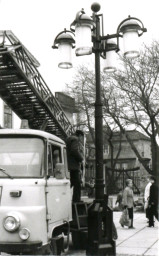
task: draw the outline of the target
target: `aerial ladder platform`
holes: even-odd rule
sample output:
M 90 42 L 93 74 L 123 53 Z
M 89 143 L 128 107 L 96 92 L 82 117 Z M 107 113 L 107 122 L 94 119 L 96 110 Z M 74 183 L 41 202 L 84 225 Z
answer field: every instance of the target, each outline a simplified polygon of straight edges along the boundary
M 31 129 L 43 130 L 48 132 L 54 134 L 64 140 L 75 131 L 74 129 L 58 101 L 54 96 L 44 80 L 38 70 L 39 63 L 29 51 L 9 29 L 5 31 L 0 31 L 0 36 L 3 40 L 0 44 L 0 96 L 5 103 L 15 112 L 20 119 L 27 119 Z M 87 243 L 87 235 L 89 222 L 88 221 L 88 205 L 82 201 L 77 203 L 73 203 L 72 208 L 73 220 L 70 227 L 72 234 L 72 239 L 75 249 L 86 249 Z M 93 222 L 91 218 L 91 224 L 91 226 Z
M 3 41 L 0 45 L 0 96 L 5 103 L 15 112 L 20 119 L 28 119 L 29 127 L 32 129 L 44 130 L 57 136 L 65 140 L 67 136 L 71 135 L 74 131 L 74 129 L 58 101 L 54 96 L 39 72 L 38 68 L 40 65 L 38 61 L 35 58 L 29 51 L 10 30 L 5 31 L 0 31 L 0 37 L 2 37 Z

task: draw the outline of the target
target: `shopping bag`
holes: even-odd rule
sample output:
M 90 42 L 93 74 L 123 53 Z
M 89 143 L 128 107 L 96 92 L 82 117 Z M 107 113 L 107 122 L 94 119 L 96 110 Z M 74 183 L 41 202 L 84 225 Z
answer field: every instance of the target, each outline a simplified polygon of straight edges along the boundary
M 128 213 L 128 209 L 124 209 L 120 218 L 119 223 L 123 226 L 129 226 L 130 225 L 130 221 Z

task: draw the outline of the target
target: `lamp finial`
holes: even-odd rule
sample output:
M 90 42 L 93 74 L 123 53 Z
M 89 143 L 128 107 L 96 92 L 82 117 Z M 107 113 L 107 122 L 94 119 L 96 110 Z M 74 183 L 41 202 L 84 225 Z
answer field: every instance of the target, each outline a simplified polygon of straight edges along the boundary
M 99 11 L 101 7 L 99 3 L 95 2 L 91 5 L 91 7 L 92 11 L 96 13 L 97 12 Z

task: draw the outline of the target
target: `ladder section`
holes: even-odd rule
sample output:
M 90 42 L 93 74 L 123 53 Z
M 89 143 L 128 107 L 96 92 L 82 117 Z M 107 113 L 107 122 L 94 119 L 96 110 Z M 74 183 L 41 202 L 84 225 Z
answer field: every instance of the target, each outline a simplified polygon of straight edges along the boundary
M 72 203 L 72 211 L 73 221 L 71 222 L 70 229 L 72 236 L 72 240 L 73 248 L 77 250 L 86 250 L 87 246 L 88 234 L 88 215 L 87 204 L 81 201 L 81 202 Z
M 56 135 L 63 139 L 64 139 L 68 136 L 74 132 L 73 128 L 70 122 L 64 112 L 61 106 L 52 93 L 42 77 L 39 72 L 37 68 L 40 64 L 34 57 L 16 37 L 11 31 L 0 31 L 0 34 L 3 38 L 3 42 L 0 46 L 0 96 L 13 111 L 22 119 L 27 119 L 29 123 L 29 127 L 33 129 L 44 130 L 48 132 Z
M 82 202 L 77 202 L 72 204 L 72 209 L 73 221 L 71 225 L 72 228 L 75 229 L 73 228 L 80 230 L 87 230 L 88 226 L 88 222 L 87 219 L 88 217 L 87 204 L 81 201 Z

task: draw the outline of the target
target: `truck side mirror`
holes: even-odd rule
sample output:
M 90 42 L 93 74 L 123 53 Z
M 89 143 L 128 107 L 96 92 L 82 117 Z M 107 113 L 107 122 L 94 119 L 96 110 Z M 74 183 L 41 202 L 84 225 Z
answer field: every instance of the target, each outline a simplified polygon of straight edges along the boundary
M 55 166 L 54 172 L 56 180 L 57 179 L 64 179 L 65 177 L 64 164 L 60 163 L 57 163 Z

